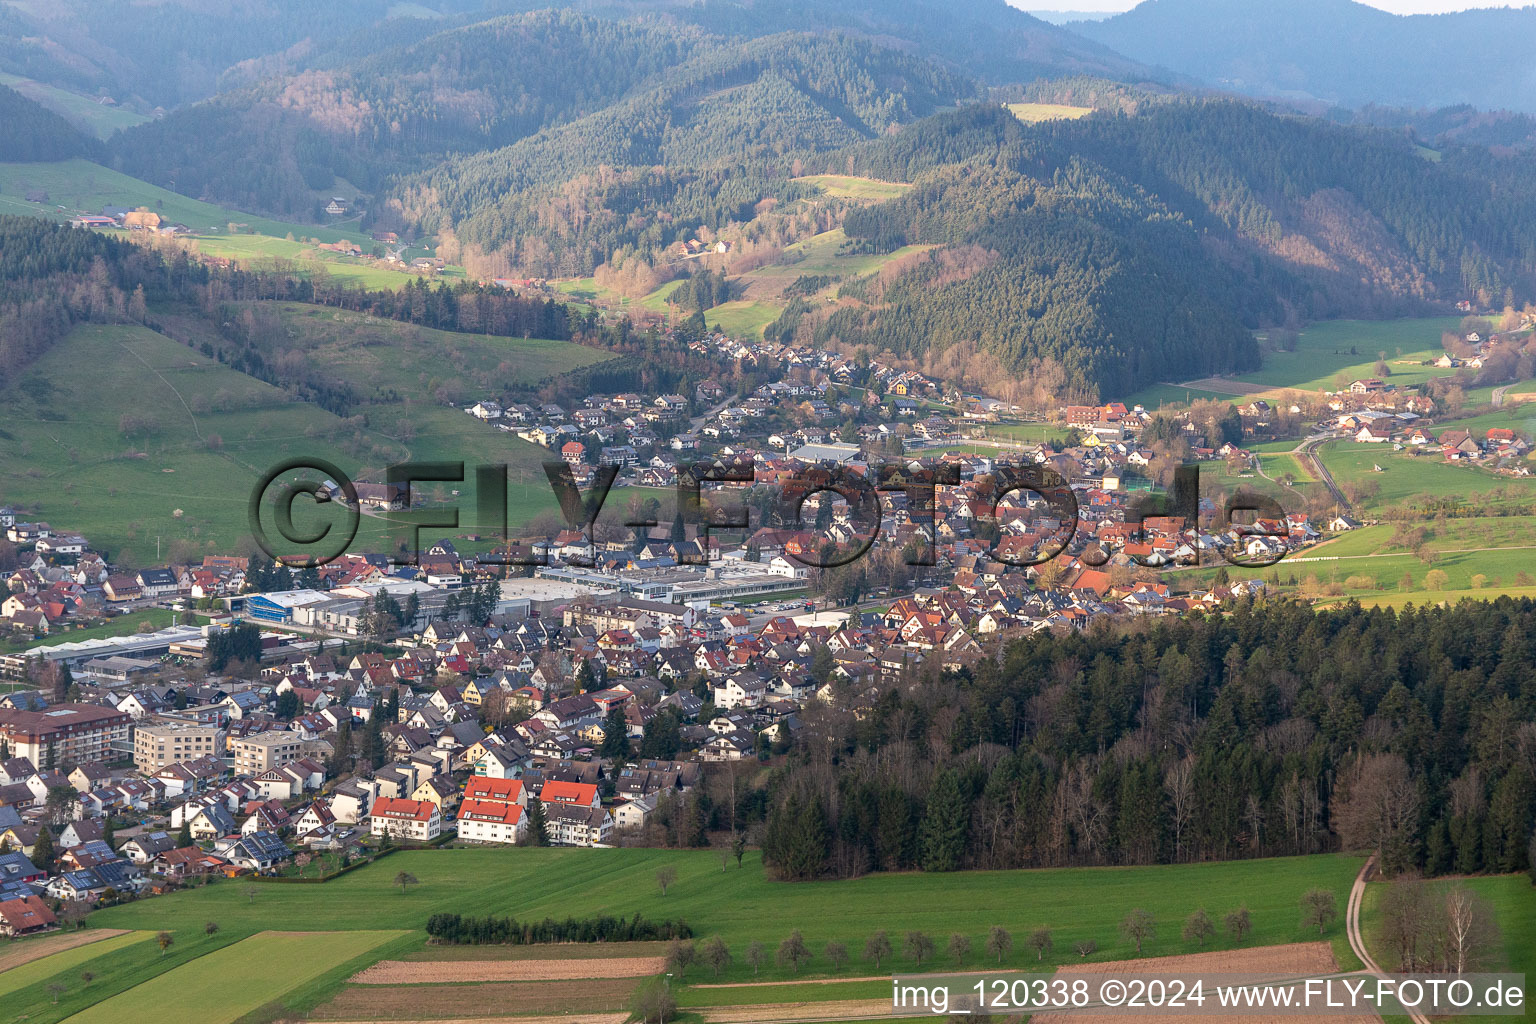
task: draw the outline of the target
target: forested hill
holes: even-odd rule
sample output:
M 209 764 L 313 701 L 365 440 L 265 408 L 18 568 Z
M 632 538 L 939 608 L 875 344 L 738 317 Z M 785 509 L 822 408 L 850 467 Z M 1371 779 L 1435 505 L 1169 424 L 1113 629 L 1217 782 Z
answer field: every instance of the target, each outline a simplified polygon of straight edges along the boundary
M 612 22 L 566 12 L 541 11 L 433 34 L 413 45 L 392 48 L 337 68 L 277 78 L 182 109 L 113 140 L 108 159 L 121 170 L 192 195 L 208 196 L 245 208 L 309 217 L 318 191 L 329 188 L 337 176 L 367 190 L 379 187 L 389 173 L 416 170 L 452 153 L 495 149 L 557 123 L 612 105 L 644 81 L 684 62 L 704 44 L 699 31 L 654 23 Z
M 823 152 L 881 136 L 958 101 L 977 98 L 975 84 L 936 65 L 851 37 L 786 34 L 710 47 L 623 102 L 501 149 L 449 161 L 399 185 L 407 218 L 429 228 L 454 227 L 461 241 L 489 251 L 525 242 L 537 218 L 528 208 L 530 201 L 540 207 L 566 183 L 602 169 L 663 168 L 631 186 L 632 212 L 648 219 L 658 205 L 682 205 L 671 212 L 690 221 L 721 219 L 706 206 L 725 202 L 721 212 L 744 220 L 754 204 L 779 188 L 771 179 L 797 154 Z M 631 239 L 663 246 L 670 238 Z
M 391 0 L 224 0 L 218 3 L 177 2 L 145 3 L 135 0 L 48 0 L 44 3 L 0 4 L 0 70 L 79 92 L 109 95 L 145 109 L 191 102 L 214 93 L 221 73 L 235 62 L 287 49 L 307 39 L 343 36 L 388 16 Z
M 759 0 L 748 4 L 738 0 L 706 0 L 702 3 L 678 2 L 673 15 L 720 34 L 758 36 L 785 31 L 837 31 L 863 35 L 907 52 L 929 57 L 989 83 L 1019 82 L 1034 78 L 1084 74 L 1130 81 L 1167 78 L 1168 73 L 1154 70 L 1081 35 L 1040 20 L 1000 0 Z
M 1401 315 L 1471 295 L 1483 303 L 1530 299 L 1536 267 L 1536 166 L 1526 157 L 1497 158 L 1479 150 L 1454 151 L 1431 163 L 1400 135 L 1272 114 L 1236 101 L 1176 101 L 1156 104 L 1137 116 L 1102 115 L 1029 127 L 1000 108 L 978 105 L 926 120 L 897 135 L 827 156 L 826 167 L 917 184 L 905 197 L 851 211 L 843 224 L 848 237 L 876 252 L 923 242 L 947 247 L 896 275 L 843 287 L 845 303 L 813 328 L 823 340 L 882 345 L 910 352 L 972 343 L 1018 366 L 1048 359 L 1075 380 L 1119 392 L 1188 372 L 1246 368 L 1257 358 L 1243 328 L 1292 318 Z
M 100 147 L 95 139 L 88 138 L 62 117 L 9 87 L 0 86 L 0 124 L 5 128 L 0 134 L 0 162 L 30 162 L 62 160 L 76 157 L 99 158 Z
M 1349 0 L 1147 0 L 1124 14 L 1101 21 L 1074 22 L 1067 27 L 1132 58 L 1199 78 L 1211 85 L 1255 95 L 1315 98 L 1354 107 L 1372 103 L 1413 107 L 1439 107 L 1465 102 L 1482 108 L 1536 112 L 1536 73 L 1528 56 L 1536 45 L 1536 9 L 1477 9 L 1444 14 L 1401 16 Z

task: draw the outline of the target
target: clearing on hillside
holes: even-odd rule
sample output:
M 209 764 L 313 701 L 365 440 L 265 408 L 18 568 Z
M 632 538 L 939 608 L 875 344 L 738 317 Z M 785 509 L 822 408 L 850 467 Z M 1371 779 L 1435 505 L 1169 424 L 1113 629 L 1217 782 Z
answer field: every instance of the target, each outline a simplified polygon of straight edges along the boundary
M 912 188 L 910 183 L 885 181 L 872 178 L 835 174 L 806 175 L 792 180 L 817 186 L 831 197 L 867 201 L 881 201 L 899 196 Z
M 1088 115 L 1094 112 L 1094 108 L 1062 104 L 1021 102 L 1004 104 L 1004 106 L 1020 120 L 1026 123 L 1036 123 L 1057 120 L 1074 120 Z

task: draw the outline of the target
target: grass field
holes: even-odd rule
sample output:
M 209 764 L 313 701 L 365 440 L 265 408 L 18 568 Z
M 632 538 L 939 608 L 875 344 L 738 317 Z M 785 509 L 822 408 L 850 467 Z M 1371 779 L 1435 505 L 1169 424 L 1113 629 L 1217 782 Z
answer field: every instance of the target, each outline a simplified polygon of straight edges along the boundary
M 802 276 L 827 276 L 846 281 L 874 273 L 892 261 L 932 249 L 933 245 L 910 245 L 882 254 L 863 253 L 853 254 L 839 252 L 848 240 L 842 228 L 835 228 L 787 246 L 779 262 L 753 270 L 737 279 L 745 289 L 748 298 L 779 294 L 783 288 Z M 828 293 L 836 293 L 836 284 L 824 290 Z
M 1339 320 L 1318 323 L 1301 331 L 1294 352 L 1266 352 L 1262 369 L 1235 376 L 1235 380 L 1272 387 L 1320 391 L 1336 389 L 1335 380 L 1340 374 L 1349 379 L 1374 377 L 1378 353 L 1383 353 L 1392 372 L 1388 382 L 1400 386 L 1420 383 L 1431 377 L 1447 375 L 1453 371 L 1417 364 L 1444 354 L 1439 341 L 1443 331 L 1458 329 L 1461 320 L 1452 316 L 1378 321 Z
M 1473 465 L 1449 463 L 1437 454 L 1414 454 L 1409 451 L 1396 452 L 1388 445 L 1339 440 L 1321 445 L 1319 455 L 1341 487 L 1351 482 L 1373 481 L 1380 490 L 1367 504 L 1367 510 L 1402 504 L 1419 495 L 1438 497 L 1457 496 L 1495 506 L 1505 500 L 1503 494 L 1523 495 L 1527 499 L 1536 495 L 1536 479 L 1503 477 Z M 1382 466 L 1382 472 L 1375 472 L 1376 465 Z
M 1002 423 L 1002 424 L 985 424 L 986 436 L 990 439 L 1001 439 L 1030 444 L 1063 440 L 1068 436 L 1069 428 L 1062 425 L 1043 423 Z
M 509 522 L 514 526 L 556 505 L 538 464 L 548 452 L 426 397 L 458 367 L 459 379 L 484 377 L 489 395 L 605 358 L 605 354 L 563 342 L 454 335 L 344 314 L 350 321 L 330 319 L 335 311 L 296 306 L 290 311 L 296 335 L 312 341 L 306 358 L 367 392 L 392 389 L 396 394 L 366 406 L 368 425 L 342 419 L 315 405 L 293 401 L 280 389 L 241 374 L 166 336 L 135 326 L 82 326 L 29 368 L 11 387 L 0 393 L 11 415 L 0 431 L 4 500 L 58 527 L 84 532 L 95 548 L 134 565 L 237 549 L 250 542 L 246 508 L 250 488 L 266 469 L 282 458 L 314 455 L 361 479 L 379 478 L 387 465 L 408 459 L 510 464 Z M 376 516 L 361 517 L 356 550 L 385 550 L 391 522 Z M 463 529 L 474 529 L 472 490 L 460 500 Z M 295 507 L 302 525 L 306 505 Z
M 1467 519 L 1431 520 L 1415 525 L 1425 531 L 1423 546 L 1436 551 L 1473 548 L 1522 548 L 1528 545 L 1536 545 L 1536 516 L 1508 516 Z M 1394 526 L 1383 524 L 1354 530 L 1327 541 L 1308 551 L 1309 555 L 1342 557 L 1396 553 L 1408 553 L 1402 546 L 1393 544 Z
M 884 181 L 871 178 L 846 175 L 823 174 L 805 176 L 791 180 L 817 186 L 828 195 L 838 198 L 872 201 L 881 201 L 902 195 L 912 187 L 910 183 Z
M 91 97 L 8 73 L 0 73 L 0 82 L 58 114 L 86 133 L 105 140 L 117 131 L 151 120 L 148 116 L 123 107 L 102 104 Z
M 338 418 L 316 406 L 294 402 L 276 388 L 236 372 L 168 338 L 138 326 L 82 326 L 37 361 L 3 395 L 9 411 L 0 461 L 6 500 L 60 527 L 84 532 L 95 549 L 142 562 L 168 557 L 177 541 L 186 549 L 230 550 L 246 530 L 244 481 L 251 481 L 278 457 L 305 455 L 355 463 L 340 446 L 351 432 Z
M 1187 951 L 1175 924 L 1202 905 L 1216 915 L 1245 902 L 1254 917 L 1250 945 L 1304 940 L 1296 904 L 1304 890 L 1317 885 L 1335 890 L 1341 906 L 1360 861 L 1342 856 L 1149 868 L 875 875 L 851 881 L 789 884 L 767 880 L 753 852 L 743 868 L 721 871 L 718 855 L 708 851 L 514 849 L 401 852 L 322 886 L 266 885 L 249 901 L 242 885 L 220 884 L 101 911 L 91 921 L 102 926 L 157 929 L 171 922 L 215 919 L 236 930 L 420 928 L 433 911 L 510 914 L 524 919 L 597 913 L 683 919 L 701 936 L 720 934 L 739 954 L 726 979 L 751 980 L 751 970 L 740 954 L 755 939 L 776 947 L 794 922 L 817 955 L 828 939 L 841 939 L 857 952 L 870 932 L 883 928 L 898 936 L 913 928 L 946 937 L 953 932 L 966 932 L 979 950 L 990 925 L 1003 924 L 1017 933 L 1043 924 L 1055 929 L 1057 959 L 1074 958 L 1071 942 L 1092 937 L 1106 960 L 1127 954 L 1116 925 L 1131 907 L 1143 906 L 1165 923 L 1147 955 Z M 663 898 L 652 881 L 661 865 L 676 865 L 679 878 Z M 402 869 L 422 880 L 403 896 L 391 880 Z M 760 981 L 792 978 L 790 970 L 765 966 Z M 1018 968 L 1034 963 L 1032 952 L 1020 948 L 1010 961 Z M 827 965 L 817 962 L 805 974 L 825 974 Z
M 560 340 L 511 338 L 453 333 L 339 309 L 295 303 L 270 304 L 279 312 L 287 337 L 300 341 L 310 366 L 360 389 L 431 396 L 433 383 L 452 380 L 500 394 L 514 388 L 527 387 L 571 371 L 613 358 L 610 353 Z M 467 405 L 479 395 L 465 395 Z
M 1536 975 L 1536 889 L 1525 875 L 1470 877 L 1458 880 L 1487 902 L 1493 911 L 1501 941 L 1486 963 L 1477 968 L 1482 971 L 1524 973 L 1528 992 Z M 1399 967 L 1383 941 L 1381 907 L 1390 882 L 1376 881 L 1368 884 L 1361 913 L 1361 926 L 1367 947 L 1384 971 L 1395 972 Z M 1468 1024 L 1509 1021 L 1517 1018 L 1509 1016 L 1457 1015 L 1454 1020 Z M 1430 885 L 1442 890 L 1451 883 L 1431 880 Z
M 246 269 L 283 271 L 309 277 L 324 275 L 340 283 L 370 289 L 397 289 L 420 275 L 404 269 L 395 269 L 387 264 L 316 248 L 307 241 L 291 240 L 263 234 L 237 234 L 197 237 L 185 243 L 193 250 L 204 255 L 233 259 Z M 462 267 L 449 266 L 434 278 L 451 282 L 466 278 Z M 354 231 L 347 240 L 355 242 L 364 237 Z
M 57 974 L 75 968 L 128 946 L 149 941 L 154 936 L 141 932 L 130 932 L 59 952 L 0 973 L 0 1000 L 9 1001 L 15 993 L 35 984 L 43 982 Z
M 107 1024 L 152 1019 L 199 1021 L 203 1024 L 228 1024 L 333 969 L 400 936 L 398 931 L 296 932 L 264 932 L 223 947 L 96 1004 L 69 1019 L 76 1024 Z
M 296 224 L 256 216 L 195 200 L 81 159 L 50 163 L 0 164 L 0 213 L 42 216 L 65 221 L 79 213 L 99 213 L 103 206 L 147 207 L 170 221 L 186 224 L 194 233 L 227 235 L 229 223 L 245 224 L 252 231 L 281 240 L 288 234 L 328 242 L 360 238 L 355 222 L 326 226 Z M 48 204 L 27 203 L 23 196 L 29 189 L 43 189 L 49 194 Z
M 777 319 L 782 311 L 782 306 L 765 301 L 733 300 L 708 309 L 704 314 L 709 325 L 718 327 L 728 334 L 760 339 L 767 325 Z
M 1024 103 L 1008 103 L 1003 105 L 1020 120 L 1026 123 L 1036 123 L 1045 121 L 1078 119 L 1094 112 L 1094 108 L 1059 104 L 1022 102 Z
M 1155 411 L 1165 405 L 1187 405 L 1196 400 L 1229 399 L 1238 397 L 1235 393 L 1215 392 L 1186 387 L 1170 383 L 1160 383 L 1143 388 L 1119 400 L 1131 408 L 1139 405 L 1149 410 Z

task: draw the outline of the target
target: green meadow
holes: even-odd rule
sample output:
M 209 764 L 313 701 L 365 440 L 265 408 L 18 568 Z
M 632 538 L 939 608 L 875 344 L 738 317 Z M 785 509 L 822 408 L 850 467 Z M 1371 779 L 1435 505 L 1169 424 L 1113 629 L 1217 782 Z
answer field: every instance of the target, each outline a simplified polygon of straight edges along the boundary
M 417 929 L 435 912 L 510 915 L 520 919 L 608 914 L 685 920 L 700 937 L 720 934 L 737 954 L 728 979 L 751 979 L 743 951 L 755 940 L 774 948 L 795 927 L 819 958 L 803 972 L 810 977 L 831 973 L 819 954 L 827 940 L 844 941 L 856 957 L 870 934 L 883 928 L 896 938 L 898 968 L 903 968 L 900 939 L 909 930 L 922 930 L 945 942 L 951 933 L 966 933 L 979 951 L 992 924 L 1013 930 L 1017 947 L 1007 963 L 1022 969 L 1036 962 L 1022 940 L 1029 930 L 1045 925 L 1054 931 L 1055 951 L 1044 966 L 1077 958 L 1071 946 L 1081 938 L 1097 941 L 1101 960 L 1124 957 L 1131 949 L 1118 934 L 1118 923 L 1132 907 L 1152 911 L 1160 926 L 1145 955 L 1185 952 L 1194 948 L 1180 937 L 1181 922 L 1202 906 L 1217 917 L 1242 904 L 1252 912 L 1254 945 L 1307 940 L 1315 935 L 1300 926 L 1298 902 L 1305 890 L 1318 886 L 1334 891 L 1341 907 L 1361 861 L 1345 855 L 1172 866 L 987 872 L 877 874 L 853 880 L 790 884 L 769 880 L 756 852 L 749 853 L 742 868 L 723 866 L 713 851 L 528 849 L 405 851 L 319 886 L 259 884 L 253 899 L 244 883 L 222 883 L 99 911 L 91 919 L 102 926 L 157 929 L 182 921 L 214 920 L 239 931 Z M 678 878 L 663 897 L 654 879 L 663 864 L 676 867 Z M 392 879 L 403 869 L 421 880 L 403 895 Z M 765 966 L 759 980 L 789 980 L 791 970 Z M 1328 933 L 1347 959 L 1341 926 Z
M 227 236 L 231 222 L 242 226 L 240 230 L 273 237 L 278 242 L 291 233 L 298 238 L 316 238 L 324 242 L 360 239 L 355 221 L 325 226 L 299 224 L 259 217 L 183 196 L 83 159 L 46 163 L 0 163 L 0 213 L 43 216 L 62 221 L 81 213 L 99 214 L 103 206 L 146 207 L 172 222 L 185 224 L 194 233 Z M 49 201 L 43 204 L 25 202 L 25 193 L 36 188 L 47 192 Z
M 399 931 L 318 931 L 308 932 L 266 931 L 213 951 L 97 1003 L 68 1019 L 76 1024 L 112 1024 L 153 1019 L 200 1022 L 204 1024 L 232 1024 L 245 1015 L 400 936 Z
M 11 414 L 0 430 L 0 472 L 5 480 L 5 500 L 34 517 L 85 534 L 95 547 L 129 564 L 198 559 L 205 553 L 249 548 L 249 491 L 268 468 L 284 458 L 319 457 L 357 479 L 381 479 L 385 466 L 412 459 L 510 464 L 509 521 L 511 528 L 557 506 L 540 467 L 548 451 L 429 398 L 437 381 L 484 379 L 488 396 L 607 358 L 607 354 L 560 341 L 510 339 L 448 334 L 315 307 L 296 307 L 287 311 L 295 330 L 311 341 L 306 357 L 318 368 L 365 390 L 367 419 L 344 419 L 226 366 L 177 341 L 135 325 L 82 325 L 0 392 Z M 353 550 L 385 550 L 393 522 L 380 516 L 363 515 Z M 427 532 L 428 539 L 475 530 L 473 481 L 459 488 L 462 529 Z M 294 507 L 300 527 L 317 526 L 321 512 L 301 502 Z M 452 485 L 440 485 L 442 501 L 454 500 Z M 466 406 L 482 395 L 463 395 Z
M 1459 317 L 1435 317 L 1375 321 L 1344 320 L 1320 322 L 1301 331 L 1293 352 L 1266 351 L 1262 369 L 1235 376 L 1235 380 L 1277 388 L 1292 388 L 1317 391 L 1335 390 L 1338 376 L 1350 380 L 1377 376 L 1374 366 L 1382 352 L 1391 372 L 1389 383 L 1402 386 L 1449 374 L 1450 370 L 1418 364 L 1442 356 L 1441 332 L 1459 329 Z
M 13 89 L 63 117 L 88 134 L 104 140 L 116 132 L 149 121 L 148 116 L 122 106 L 105 104 L 92 97 L 8 73 L 0 73 L 0 83 Z
M 1522 973 L 1525 977 L 1527 998 L 1536 975 L 1536 889 L 1526 875 L 1466 877 L 1454 880 L 1431 880 L 1428 884 L 1439 892 L 1454 884 L 1463 884 L 1484 900 L 1492 911 L 1499 941 L 1491 948 L 1483 951 L 1478 971 Z M 1383 935 L 1382 903 L 1391 882 L 1374 881 L 1368 884 L 1361 912 L 1361 924 L 1366 944 L 1383 970 L 1394 973 L 1399 966 L 1390 952 Z M 1492 1024 L 1511 1021 L 1522 1017 L 1467 1014 L 1449 1018 L 1467 1024 Z

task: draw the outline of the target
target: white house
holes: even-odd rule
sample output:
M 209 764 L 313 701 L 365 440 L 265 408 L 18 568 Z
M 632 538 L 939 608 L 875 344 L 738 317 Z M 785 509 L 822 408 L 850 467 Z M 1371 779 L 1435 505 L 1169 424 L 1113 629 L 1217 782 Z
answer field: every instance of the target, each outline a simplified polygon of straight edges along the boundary
M 425 842 L 437 838 L 441 831 L 441 813 L 437 805 L 431 802 L 391 798 L 382 798 L 375 801 L 370 812 L 370 834 L 374 836 L 388 836 L 398 839 Z

